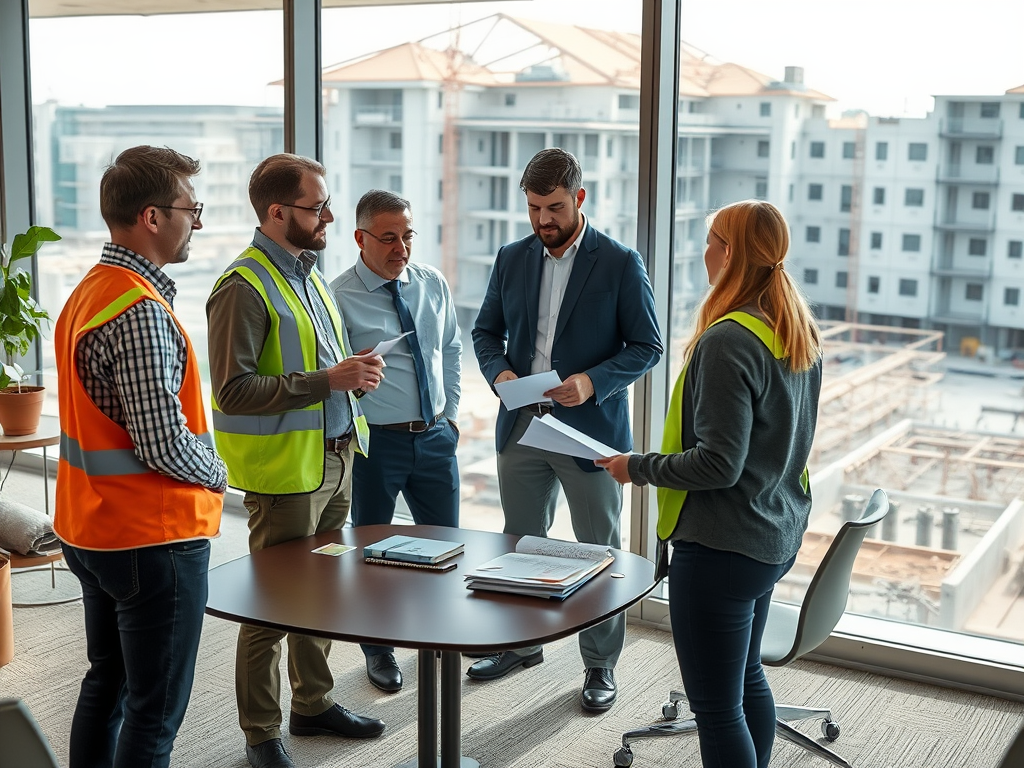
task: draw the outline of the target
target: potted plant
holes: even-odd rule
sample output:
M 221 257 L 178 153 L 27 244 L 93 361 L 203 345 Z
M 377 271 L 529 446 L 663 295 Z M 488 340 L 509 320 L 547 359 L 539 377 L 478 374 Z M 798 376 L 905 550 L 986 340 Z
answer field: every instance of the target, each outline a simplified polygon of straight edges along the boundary
M 34 256 L 44 243 L 62 239 L 52 229 L 33 225 L 25 233 L 16 235 L 9 250 L 0 245 L 0 345 L 3 349 L 4 360 L 0 373 L 0 425 L 6 435 L 31 434 L 37 430 L 44 397 L 43 387 L 27 386 L 22 383 L 29 375 L 14 361 L 28 353 L 32 343 L 40 339 L 44 322 L 49 323 L 52 318 L 32 297 L 32 275 L 20 267 L 15 267 L 15 262 Z

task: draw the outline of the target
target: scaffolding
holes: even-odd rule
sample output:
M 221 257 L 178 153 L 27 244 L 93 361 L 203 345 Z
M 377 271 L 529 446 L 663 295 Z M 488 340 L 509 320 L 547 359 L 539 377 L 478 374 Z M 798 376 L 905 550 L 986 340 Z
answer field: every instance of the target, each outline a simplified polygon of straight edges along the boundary
M 943 373 L 934 367 L 946 356 L 942 350 L 943 334 L 937 331 L 895 328 L 854 323 L 824 324 L 821 329 L 825 369 L 820 397 L 816 436 L 810 459 L 812 468 L 832 460 L 848 450 L 855 440 L 862 441 L 900 419 L 915 416 L 922 418 L 932 409 L 934 396 L 932 386 L 942 379 Z

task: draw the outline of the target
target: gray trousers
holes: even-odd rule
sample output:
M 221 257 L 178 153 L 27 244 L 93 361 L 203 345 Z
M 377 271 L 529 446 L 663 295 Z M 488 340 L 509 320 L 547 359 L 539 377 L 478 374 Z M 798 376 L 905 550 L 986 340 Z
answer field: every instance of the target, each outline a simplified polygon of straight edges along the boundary
M 571 457 L 517 444 L 534 416 L 521 410 L 510 436 L 497 458 L 499 489 L 505 520 L 504 533 L 545 537 L 553 521 L 560 485 L 568 501 L 574 534 L 580 542 L 607 545 L 617 548 L 621 546 L 619 523 L 622 501 L 622 487 L 606 472 L 584 472 Z M 586 667 L 614 668 L 623 647 L 625 636 L 625 614 L 620 614 L 579 633 L 580 651 Z M 535 653 L 541 646 L 515 650 L 520 655 Z
M 288 676 L 292 691 L 291 709 L 302 715 L 313 716 L 321 714 L 335 705 L 331 694 L 334 682 L 328 663 L 331 640 L 243 624 L 240 628 L 236 651 L 235 682 L 239 722 L 250 746 L 281 736 L 280 683 L 281 640 L 286 639 L 288 644 Z M 349 446 L 341 455 L 328 452 L 325 457 L 325 478 L 321 488 L 311 493 L 280 496 L 246 493 L 243 502 L 249 514 L 249 538 L 250 552 L 316 533 L 342 528 L 348 516 L 351 500 L 351 473 L 353 448 Z

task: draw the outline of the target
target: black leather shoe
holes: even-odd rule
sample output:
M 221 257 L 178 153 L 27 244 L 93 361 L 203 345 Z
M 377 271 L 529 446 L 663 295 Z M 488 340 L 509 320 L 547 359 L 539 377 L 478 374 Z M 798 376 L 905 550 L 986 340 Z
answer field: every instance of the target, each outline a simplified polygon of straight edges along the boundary
M 294 764 L 284 749 L 280 738 L 262 742 L 254 746 L 246 745 L 246 756 L 252 768 L 295 768 Z
M 370 738 L 378 736 L 384 731 L 385 725 L 381 720 L 360 716 L 336 704 L 323 713 L 315 716 L 305 716 L 292 711 L 290 715 L 289 730 L 292 735 L 302 736 L 321 735 L 333 735 L 351 738 Z
M 469 658 L 478 659 L 487 658 L 496 655 L 492 652 L 462 652 L 462 657 Z
M 478 680 L 491 680 L 501 678 L 513 670 L 521 666 L 528 668 L 544 662 L 543 651 L 541 650 L 527 656 L 521 656 L 509 650 L 483 659 L 470 666 L 466 672 L 469 677 Z
M 393 653 L 383 653 L 366 657 L 366 670 L 369 681 L 377 688 L 385 692 L 393 693 L 401 690 L 403 686 L 403 680 L 402 673 L 397 663 Z
M 587 668 L 581 698 L 581 705 L 584 710 L 590 712 L 603 712 L 610 709 L 616 698 L 617 690 L 613 670 L 602 668 Z

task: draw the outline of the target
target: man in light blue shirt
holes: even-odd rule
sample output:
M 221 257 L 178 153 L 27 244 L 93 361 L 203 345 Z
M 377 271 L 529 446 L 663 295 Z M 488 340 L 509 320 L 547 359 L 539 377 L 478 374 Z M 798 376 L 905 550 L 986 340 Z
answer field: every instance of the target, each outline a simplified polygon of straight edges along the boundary
M 353 349 L 366 349 L 410 331 L 386 356 L 387 374 L 380 386 L 359 401 L 371 429 L 370 456 L 356 456 L 353 468 L 352 517 L 354 526 L 391 523 L 399 491 L 403 494 L 416 523 L 458 527 L 459 509 L 459 476 L 456 458 L 461 367 L 461 337 L 450 289 L 441 273 L 431 266 L 410 262 L 414 231 L 410 202 L 390 192 L 371 189 L 357 203 L 355 240 L 361 251 L 356 263 L 330 284 L 342 311 Z M 391 647 L 363 645 L 369 680 L 385 692 L 396 692 L 402 688 L 402 676 Z

